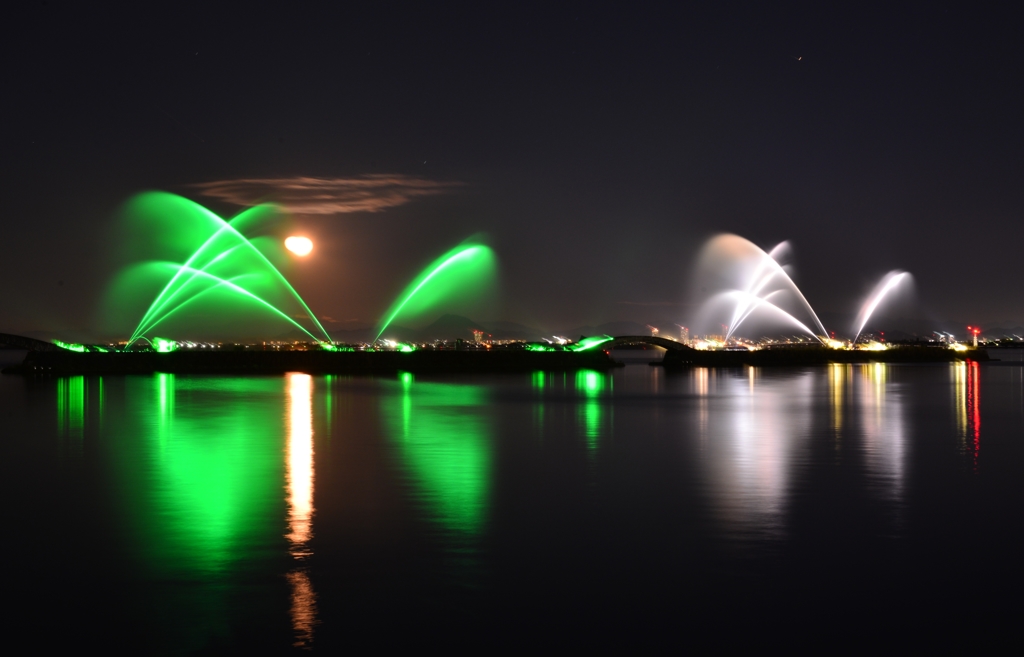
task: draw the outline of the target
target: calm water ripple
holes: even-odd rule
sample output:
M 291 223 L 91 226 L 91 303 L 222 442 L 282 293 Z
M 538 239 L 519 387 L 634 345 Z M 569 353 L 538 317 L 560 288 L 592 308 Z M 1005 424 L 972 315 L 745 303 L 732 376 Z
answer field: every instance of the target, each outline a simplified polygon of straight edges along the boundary
M 1024 485 L 1024 362 L 1016 351 L 998 363 L 913 366 L 844 365 L 799 369 L 697 369 L 676 374 L 638 364 L 615 372 L 537 373 L 523 376 L 355 378 L 292 373 L 279 377 L 154 376 L 33 379 L 0 376 L 3 480 L 7 515 L 9 589 L 18 609 L 7 620 L 42 644 L 103 645 L 108 651 L 162 654 L 313 651 L 443 641 L 457 649 L 592 645 L 806 644 L 810 646 L 920 645 L 923 636 L 974 646 L 1000 637 L 1021 614 Z

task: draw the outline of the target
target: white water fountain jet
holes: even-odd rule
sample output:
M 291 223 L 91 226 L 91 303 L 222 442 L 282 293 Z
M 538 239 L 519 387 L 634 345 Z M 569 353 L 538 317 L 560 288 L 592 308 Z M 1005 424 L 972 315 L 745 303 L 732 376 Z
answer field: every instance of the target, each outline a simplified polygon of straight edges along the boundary
M 813 337 L 818 338 L 814 331 L 805 324 L 797 319 L 791 314 L 769 301 L 771 297 L 777 295 L 780 291 L 774 291 L 762 297 L 758 297 L 749 293 L 736 290 L 732 290 L 718 295 L 734 301 L 735 306 L 743 305 L 750 307 L 743 319 L 750 315 L 753 311 L 760 309 L 766 310 L 779 319 L 803 331 Z M 732 335 L 734 329 L 730 328 L 727 339 Z
M 731 288 L 729 297 L 734 301 L 725 339 L 731 338 L 743 323 L 756 313 L 760 316 L 765 310 L 799 328 L 823 343 L 828 333 L 806 298 L 793 281 L 786 269 L 779 261 L 788 248 L 788 242 L 782 242 L 768 253 L 745 238 L 728 234 L 711 239 L 705 249 L 701 264 L 709 270 L 717 270 L 718 278 L 725 278 L 724 285 L 716 284 L 717 289 Z M 779 305 L 786 295 L 795 298 L 797 305 L 809 314 L 817 330 L 813 330 Z M 715 303 L 721 302 L 721 295 L 714 295 Z
M 909 273 L 898 270 L 894 270 L 887 273 L 876 286 L 862 307 L 857 317 L 855 335 L 853 342 L 856 344 L 858 338 L 873 313 L 885 298 L 902 283 L 909 282 L 911 278 Z

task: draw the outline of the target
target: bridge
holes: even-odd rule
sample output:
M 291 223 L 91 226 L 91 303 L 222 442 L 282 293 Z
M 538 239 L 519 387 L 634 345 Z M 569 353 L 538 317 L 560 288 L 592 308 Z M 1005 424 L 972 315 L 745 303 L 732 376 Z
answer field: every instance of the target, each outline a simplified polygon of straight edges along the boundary
M 676 341 L 656 336 L 616 336 L 610 341 L 602 343 L 601 347 L 605 349 L 611 349 L 619 345 L 645 344 L 664 348 L 669 351 L 681 351 L 690 352 L 694 351 L 692 348 Z
M 635 335 L 631 336 L 618 336 L 600 344 L 603 349 L 611 349 L 618 345 L 646 344 L 663 348 L 669 351 L 678 351 L 693 352 L 692 348 L 673 340 L 655 336 Z M 0 345 L 32 351 L 58 351 L 62 348 L 55 344 L 27 337 L 4 333 L 0 333 Z
M 33 351 L 57 351 L 61 349 L 57 345 L 47 342 L 27 337 L 3 333 L 0 333 L 0 345 L 4 345 L 12 348 Z

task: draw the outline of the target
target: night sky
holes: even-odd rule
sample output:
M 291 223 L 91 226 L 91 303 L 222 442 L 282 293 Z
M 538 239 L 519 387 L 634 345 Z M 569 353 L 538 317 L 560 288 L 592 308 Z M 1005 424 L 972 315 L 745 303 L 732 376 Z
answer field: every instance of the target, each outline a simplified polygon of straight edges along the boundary
M 131 195 L 151 188 L 183 194 L 229 217 L 248 203 L 277 199 L 292 212 L 295 226 L 318 243 L 313 256 L 289 275 L 312 308 L 341 328 L 372 325 L 420 268 L 473 233 L 484 233 L 500 259 L 501 293 L 488 318 L 556 328 L 618 320 L 688 322 L 693 312 L 691 275 L 700 247 L 715 233 L 735 232 L 767 249 L 788 238 L 793 248 L 796 281 L 819 314 L 854 314 L 865 293 L 890 269 L 907 269 L 917 280 L 915 313 L 934 322 L 1024 325 L 1021 278 L 1024 124 L 1024 49 L 1013 7 L 980 9 L 972 3 L 830 8 L 825 4 L 547 4 L 501 3 L 394 5 L 344 2 L 322 11 L 251 3 L 228 9 L 178 3 L 118 9 L 25 2 L 4 14 L 2 123 L 3 224 L 0 263 L 0 332 L 71 331 L 93 327 L 105 288 L 122 264 L 114 218 Z

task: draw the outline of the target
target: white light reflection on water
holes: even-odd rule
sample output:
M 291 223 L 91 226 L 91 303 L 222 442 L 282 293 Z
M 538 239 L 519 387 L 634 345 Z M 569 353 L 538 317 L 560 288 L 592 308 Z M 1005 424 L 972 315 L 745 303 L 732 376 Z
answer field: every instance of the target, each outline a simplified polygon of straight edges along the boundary
M 706 470 L 711 509 L 729 538 L 745 543 L 767 540 L 774 542 L 788 539 L 792 503 L 800 493 L 805 468 L 815 460 L 813 453 L 819 440 L 835 453 L 836 462 L 862 463 L 867 475 L 867 491 L 872 497 L 895 509 L 897 527 L 905 493 L 907 437 L 907 424 L 901 390 L 891 382 L 889 366 L 877 363 L 858 367 L 838 364 L 825 369 L 786 373 L 773 372 L 766 376 L 755 367 L 739 372 L 694 369 L 692 382 L 696 411 L 695 423 Z
M 956 419 L 957 435 L 962 453 L 971 457 L 973 470 L 977 472 L 980 449 L 980 428 L 981 424 L 980 405 L 980 381 L 979 364 L 975 361 L 960 362 L 951 365 L 953 372 L 953 401 Z
M 86 378 L 83 404 L 54 405 L 78 387 L 33 386 L 58 416 L 38 414 L 40 403 L 22 404 L 21 381 L 9 379 L 0 403 L 27 445 L 37 431 L 54 442 L 61 413 L 68 431 L 81 423 L 96 449 L 75 468 L 97 464 L 91 480 L 111 488 L 119 506 L 72 506 L 100 529 L 116 518 L 118 532 L 94 537 L 96 545 L 113 556 L 78 556 L 66 547 L 65 532 L 41 534 L 48 561 L 73 557 L 104 581 L 128 581 L 120 608 L 137 608 L 139 645 L 111 636 L 141 653 L 156 652 L 162 642 L 178 652 L 229 650 L 242 629 L 247 649 L 311 639 L 316 650 L 341 649 L 351 636 L 380 640 L 393 620 L 410 611 L 455 632 L 486 615 L 495 598 L 524 591 L 555 619 L 579 599 L 580 579 L 595 577 L 584 611 L 611 609 L 597 623 L 616 623 L 626 576 L 639 585 L 626 589 L 631 603 L 691 586 L 694 610 L 702 609 L 709 592 L 725 599 L 715 611 L 746 595 L 751 618 L 771 605 L 780 612 L 780 625 L 806 614 L 819 623 L 839 600 L 838 632 L 864 607 L 895 598 L 887 613 L 931 601 L 933 574 L 976 553 L 985 557 L 964 570 L 961 583 L 968 594 L 1005 588 L 1020 542 L 1011 529 L 1018 507 L 1024 369 L 983 363 L 977 366 L 986 386 L 984 479 L 969 476 L 980 384 L 967 364 L 668 370 L 643 366 L 615 370 L 597 398 L 583 394 L 600 386 L 574 373 L 430 380 L 344 379 L 334 385 L 335 430 L 347 434 L 327 449 L 322 380 L 290 377 L 127 377 L 107 383 L 105 433 L 94 424 L 99 388 Z M 78 488 L 87 477 L 58 478 L 47 473 L 76 473 L 45 445 L 33 463 L 51 468 L 24 473 L 21 488 L 45 493 L 37 478 L 61 492 L 27 519 L 42 533 L 75 497 L 100 496 Z M 99 605 L 78 605 L 73 611 L 98 627 L 119 617 Z M 97 590 L 54 581 L 68 595 L 84 601 Z M 594 399 L 608 406 L 601 421 L 587 421 L 586 405 Z M 381 581 L 394 588 L 380 608 L 371 604 Z M 596 429 L 600 447 L 591 459 L 583 437 Z M 280 563 L 285 549 L 314 557 Z M 946 597 L 927 610 L 940 618 Z M 39 578 L 18 572 L 26 588 Z M 955 471 L 963 440 L 963 472 Z M 616 440 L 603 440 L 613 423 Z M 122 566 L 123 553 L 139 564 Z
M 288 442 L 287 449 L 288 535 L 290 554 L 297 560 L 301 561 L 312 555 L 308 542 L 312 537 L 314 463 L 312 416 L 312 401 L 313 387 L 312 378 L 309 374 L 290 373 L 286 376 L 288 392 Z M 313 640 L 313 631 L 317 621 L 316 608 L 316 595 L 305 566 L 300 565 L 287 574 L 292 590 L 290 612 L 296 647 L 310 646 Z
M 702 447 L 707 443 L 708 421 L 709 368 L 695 368 L 692 370 L 693 386 L 694 391 L 698 398 L 698 433 Z
M 705 461 L 711 469 L 708 474 L 712 508 L 729 533 L 739 540 L 784 538 L 787 500 L 790 491 L 795 451 L 804 447 L 811 428 L 814 373 L 808 371 L 792 378 L 764 380 L 753 368 L 743 377 L 718 372 L 718 384 L 708 400 L 705 374 L 698 374 L 696 391 L 699 396 L 699 428 L 702 444 L 707 453 Z M 714 424 L 708 424 L 706 407 L 709 403 Z
M 903 499 L 905 472 L 905 456 L 907 440 L 906 420 L 900 392 L 889 380 L 890 366 L 882 363 L 860 365 L 855 386 L 856 402 L 859 409 L 865 464 L 869 478 L 868 489 L 879 498 L 889 502 L 901 503 Z
M 852 365 L 833 363 L 828 365 L 829 395 L 829 402 L 831 425 L 835 447 L 838 451 L 841 445 L 841 440 L 844 421 L 844 408 L 848 401 L 846 396 L 852 380 Z
M 955 412 L 957 433 L 962 445 L 965 444 L 967 432 L 966 387 L 966 364 L 962 361 L 957 361 L 950 365 L 953 377 L 953 404 Z

